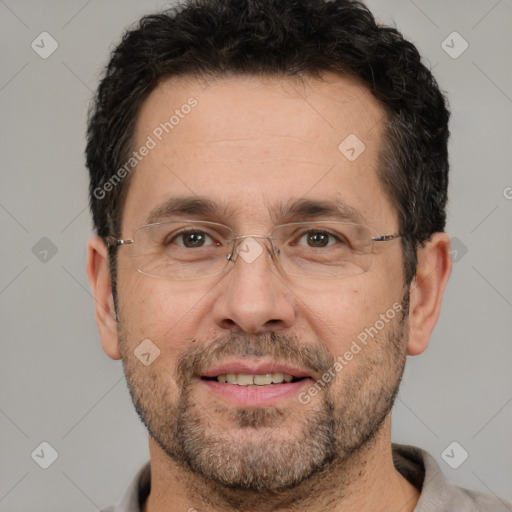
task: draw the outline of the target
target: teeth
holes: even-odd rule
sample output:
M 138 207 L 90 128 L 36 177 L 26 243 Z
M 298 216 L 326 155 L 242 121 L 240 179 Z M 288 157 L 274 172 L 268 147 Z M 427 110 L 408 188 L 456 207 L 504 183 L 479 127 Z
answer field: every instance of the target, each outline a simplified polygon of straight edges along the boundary
M 253 380 L 255 385 L 267 385 L 272 384 L 273 380 L 272 374 L 267 374 L 263 375 L 254 375 Z M 239 375 L 239 385 L 240 383 L 240 379 L 241 375 Z
M 240 373 L 238 374 L 226 374 L 217 376 L 217 381 L 223 383 L 237 384 L 243 386 L 258 386 L 269 385 L 273 383 L 278 384 L 284 382 L 290 383 L 293 379 L 293 376 L 288 374 L 276 373 L 258 375 L 244 374 Z
M 237 384 L 240 385 L 244 386 L 251 385 L 255 383 L 252 375 L 244 374 L 237 374 Z
M 273 373 L 272 376 L 272 383 L 282 383 L 284 379 L 284 374 L 282 373 Z

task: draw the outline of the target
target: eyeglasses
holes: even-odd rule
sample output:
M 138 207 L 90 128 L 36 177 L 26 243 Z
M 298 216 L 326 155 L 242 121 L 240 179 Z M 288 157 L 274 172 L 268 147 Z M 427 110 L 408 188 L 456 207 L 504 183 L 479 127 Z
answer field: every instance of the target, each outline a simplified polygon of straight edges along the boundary
M 274 227 L 269 235 L 236 235 L 229 226 L 213 222 L 187 220 L 178 222 L 155 223 L 143 226 L 135 231 L 132 239 L 108 239 L 109 245 L 115 247 L 130 245 L 132 252 L 131 256 L 138 271 L 145 275 L 174 280 L 188 280 L 215 276 L 227 272 L 240 256 L 247 264 L 255 261 L 266 249 L 277 266 L 284 274 L 320 279 L 330 279 L 361 274 L 369 270 L 372 262 L 374 242 L 386 242 L 406 235 L 400 234 L 372 236 L 367 227 L 353 223 L 322 221 L 283 224 Z

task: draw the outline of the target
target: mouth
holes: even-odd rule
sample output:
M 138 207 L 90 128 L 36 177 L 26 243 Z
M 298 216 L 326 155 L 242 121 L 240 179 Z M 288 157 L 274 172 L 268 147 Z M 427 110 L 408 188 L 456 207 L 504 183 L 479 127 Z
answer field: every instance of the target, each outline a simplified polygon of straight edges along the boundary
M 255 375 L 244 373 L 230 373 L 219 375 L 215 377 L 200 377 L 204 380 L 215 381 L 222 383 L 248 387 L 257 387 L 298 382 L 309 377 L 295 377 L 289 374 L 278 372 L 274 373 L 260 374 Z
M 283 400 L 297 395 L 303 387 L 314 383 L 314 378 L 305 370 L 273 362 L 256 365 L 251 365 L 246 362 L 237 361 L 223 364 L 210 369 L 200 376 L 200 380 L 217 396 L 237 405 L 258 407 L 274 405 Z

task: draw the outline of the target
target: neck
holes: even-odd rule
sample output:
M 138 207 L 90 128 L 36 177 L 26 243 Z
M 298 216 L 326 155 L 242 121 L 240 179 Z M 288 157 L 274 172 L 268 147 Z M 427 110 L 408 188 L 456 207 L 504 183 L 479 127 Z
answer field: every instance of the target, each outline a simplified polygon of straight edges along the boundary
M 351 456 L 349 460 L 336 461 L 298 487 L 279 493 L 267 494 L 221 488 L 212 482 L 201 479 L 169 458 L 150 436 L 149 442 L 151 461 L 151 492 L 141 512 L 163 512 L 169 510 L 197 510 L 213 512 L 234 512 L 238 510 L 257 510 L 263 512 L 279 512 L 292 509 L 296 512 L 317 512 L 328 509 L 334 512 L 381 512 L 388 510 L 413 511 L 419 498 L 420 492 L 397 472 L 393 464 L 390 435 L 390 417 L 388 416 L 376 438 Z

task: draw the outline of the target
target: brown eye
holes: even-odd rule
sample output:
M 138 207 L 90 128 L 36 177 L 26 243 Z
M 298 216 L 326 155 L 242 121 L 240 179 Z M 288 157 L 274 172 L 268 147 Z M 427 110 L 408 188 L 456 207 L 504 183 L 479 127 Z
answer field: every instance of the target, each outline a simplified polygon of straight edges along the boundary
M 331 246 L 337 243 L 342 243 L 345 241 L 337 236 L 327 231 L 323 230 L 311 230 L 301 235 L 297 242 L 297 245 L 305 245 L 312 248 L 322 248 L 326 247 Z
M 185 231 L 177 234 L 167 243 L 171 243 L 187 248 L 197 248 L 202 247 L 206 245 L 211 245 L 213 242 L 212 238 L 206 233 L 203 231 L 196 231 Z
M 306 235 L 307 239 L 307 244 L 312 247 L 326 247 L 329 243 L 329 234 L 325 232 L 312 232 Z

